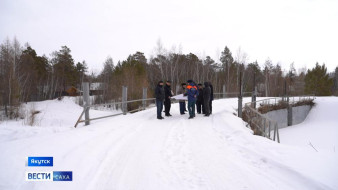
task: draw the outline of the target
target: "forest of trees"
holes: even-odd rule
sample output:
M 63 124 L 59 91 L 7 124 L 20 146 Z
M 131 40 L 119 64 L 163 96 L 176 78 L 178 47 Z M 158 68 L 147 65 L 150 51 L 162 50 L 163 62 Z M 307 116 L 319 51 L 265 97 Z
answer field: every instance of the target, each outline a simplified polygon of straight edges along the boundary
M 85 62 L 75 64 L 68 47 L 64 46 L 58 51 L 52 52 L 51 57 L 42 56 L 38 56 L 35 50 L 27 44 L 23 48 L 16 38 L 12 41 L 6 39 L 0 46 L 0 106 L 4 109 L 6 117 L 12 118 L 18 116 L 18 107 L 22 102 L 52 99 L 63 94 L 68 86 L 76 86 L 85 80 L 87 68 Z
M 99 104 L 114 101 L 121 99 L 121 86 L 128 86 L 128 99 L 138 99 L 142 97 L 142 87 L 148 87 L 148 97 L 152 97 L 153 90 L 159 80 L 171 80 L 174 93 L 176 85 L 191 79 L 198 83 L 208 81 L 213 84 L 215 92 L 222 92 L 222 87 L 226 84 L 226 92 L 239 92 L 239 76 L 242 76 L 243 92 L 252 92 L 255 84 L 261 96 L 283 96 L 285 85 L 287 89 L 287 94 L 292 96 L 308 94 L 323 95 L 338 95 L 338 66 L 333 73 L 328 73 L 325 64 L 321 65 L 317 63 L 315 67 L 311 69 L 304 68 L 297 71 L 291 62 L 289 71 L 284 71 L 279 63 L 273 63 L 269 58 L 263 63 L 254 62 L 247 63 L 247 55 L 239 49 L 234 56 L 226 45 L 219 58 L 219 62 L 214 60 L 209 56 L 201 58 L 192 53 L 186 54 L 166 50 L 158 43 L 154 54 L 148 60 L 141 51 L 128 56 L 125 60 L 115 63 L 109 56 L 103 64 L 103 70 L 98 74 L 89 73 L 85 61 L 75 63 L 69 47 L 63 46 L 57 51 L 52 52 L 49 56 L 37 54 L 33 47 L 26 43 L 23 47 L 15 37 L 13 40 L 7 39 L 0 46 L 0 102 L 1 110 L 4 110 L 6 117 L 12 118 L 16 117 L 18 106 L 24 102 L 51 99 L 69 94 L 66 90 L 73 88 L 80 92 L 82 82 L 99 83 L 102 90 L 96 100 Z

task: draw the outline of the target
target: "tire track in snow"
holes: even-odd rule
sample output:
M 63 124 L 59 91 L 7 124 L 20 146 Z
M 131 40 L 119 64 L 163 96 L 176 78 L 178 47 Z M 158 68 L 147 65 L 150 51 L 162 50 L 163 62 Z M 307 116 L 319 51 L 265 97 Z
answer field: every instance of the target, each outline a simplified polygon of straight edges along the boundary
M 161 122 L 153 119 L 149 123 L 145 121 L 140 121 L 136 123 L 129 123 L 132 125 L 136 125 L 138 129 L 134 132 L 123 139 L 117 144 L 113 145 L 107 154 L 105 160 L 101 163 L 94 180 L 92 182 L 88 187 L 88 189 L 96 188 L 94 189 L 139 189 L 134 185 L 145 183 L 145 186 L 150 186 L 148 178 L 155 175 L 160 175 L 161 171 L 151 165 L 160 162 L 160 154 L 163 147 L 163 142 L 167 133 L 170 128 L 162 128 L 154 124 L 155 123 Z M 126 183 L 131 177 L 135 183 L 130 184 Z
M 213 125 L 209 122 L 214 118 L 211 116 L 207 118 L 199 118 L 198 125 L 189 127 L 187 132 L 192 140 L 191 144 L 194 161 L 201 172 L 206 185 L 205 187 L 201 187 L 200 189 L 233 189 L 232 184 L 238 184 L 237 188 L 246 188 L 241 185 L 240 180 L 241 178 L 235 168 L 241 168 L 241 166 L 233 161 L 229 155 L 228 149 L 224 143 L 220 140 L 218 134 L 215 134 L 211 127 Z M 224 183 L 225 180 L 228 183 Z
M 205 182 L 198 168 L 193 161 L 193 156 L 191 152 L 191 147 L 190 142 L 191 140 L 187 134 L 187 127 L 185 124 L 188 122 L 184 119 L 182 119 L 178 122 L 172 126 L 165 144 L 164 156 L 167 161 L 170 168 L 175 175 L 175 180 L 170 183 L 178 183 L 180 189 L 201 189 L 205 186 Z
M 117 180 L 112 173 L 116 172 L 121 173 L 126 165 L 130 155 L 132 151 L 128 146 L 128 145 L 137 134 L 141 131 L 144 126 L 142 124 L 137 126 L 137 129 L 127 133 L 119 138 L 113 141 L 107 142 L 111 147 L 111 148 L 105 151 L 99 165 L 95 169 L 95 174 L 91 181 L 93 181 L 89 184 L 87 189 L 100 189 L 113 188 L 109 185 L 109 181 L 113 180 L 115 181 Z M 135 129 L 135 126 L 130 127 Z M 104 145 L 107 146 L 107 144 Z

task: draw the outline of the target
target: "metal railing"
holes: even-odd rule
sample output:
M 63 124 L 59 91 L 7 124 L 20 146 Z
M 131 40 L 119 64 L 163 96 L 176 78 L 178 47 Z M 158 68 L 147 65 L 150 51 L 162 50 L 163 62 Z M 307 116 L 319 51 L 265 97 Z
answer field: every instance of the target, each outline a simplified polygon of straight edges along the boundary
M 260 134 L 264 137 L 266 137 L 274 141 L 277 140 L 278 143 L 280 143 L 280 140 L 278 128 L 278 123 L 275 121 L 270 119 L 257 111 L 255 108 L 251 107 L 251 102 L 247 103 L 246 102 L 244 109 L 245 116 L 243 117 L 246 117 L 248 121 L 247 121 L 251 128 L 258 129 Z M 271 132 L 273 129 L 273 137 L 271 136 Z
M 295 105 L 299 102 L 312 100 L 315 99 L 315 95 L 303 95 L 305 96 L 289 97 L 277 97 L 260 100 L 246 103 L 244 108 L 245 112 L 245 119 L 247 119 L 248 124 L 253 128 L 258 130 L 261 135 L 275 141 L 276 139 L 279 144 L 280 142 L 278 123 L 277 122 L 269 118 L 258 111 L 259 107 L 264 106 L 272 106 L 283 105 L 284 103 L 285 107 L 287 107 Z M 273 136 L 271 136 L 271 133 L 273 129 Z
M 133 113 L 139 111 L 144 110 L 147 108 L 155 107 L 155 98 L 149 98 L 145 99 L 142 99 L 125 101 L 109 103 L 100 104 L 96 104 L 87 106 L 84 106 L 84 109 L 80 115 L 74 127 L 76 128 L 79 123 L 83 122 L 96 120 L 105 118 L 112 117 L 120 115 L 125 115 L 128 113 Z M 81 120 L 82 117 L 87 110 L 88 112 L 90 108 L 102 106 L 114 106 L 116 105 L 120 105 L 121 109 L 122 107 L 121 113 L 112 114 L 110 115 L 92 118 Z M 139 108 L 131 110 L 128 110 L 128 103 L 134 103 L 137 102 L 142 102 L 142 104 L 138 106 Z M 146 103 L 150 101 L 154 101 L 154 105 L 149 104 L 151 103 Z
M 239 96 L 239 92 L 233 92 L 221 93 L 218 92 L 214 93 L 214 99 L 218 99 L 233 98 L 237 98 Z M 243 97 L 248 97 L 252 95 L 252 92 L 242 92 Z
M 154 98 L 147 98 L 147 88 L 143 88 L 143 99 L 133 100 L 127 100 L 127 92 L 128 88 L 125 86 L 122 87 L 122 101 L 116 102 L 107 103 L 90 105 L 89 88 L 89 84 L 87 83 L 83 83 L 83 108 L 84 108 L 82 112 L 76 122 L 74 127 L 76 128 L 80 122 L 85 122 L 85 125 L 89 125 L 91 121 L 120 115 L 124 115 L 128 113 L 132 113 L 143 110 L 150 107 L 155 107 L 156 103 Z M 92 108 L 97 109 L 98 109 L 103 106 L 108 108 L 109 109 L 113 108 L 120 107 L 122 111 L 122 113 L 117 113 L 105 116 L 90 118 L 89 110 Z M 247 96 L 252 94 L 252 92 L 244 92 L 240 97 L 239 92 L 226 92 L 225 90 L 225 86 L 223 86 L 223 93 L 214 93 L 214 99 L 218 99 L 238 97 L 240 99 L 244 96 L 242 95 Z M 128 111 L 128 104 L 135 103 L 137 102 L 142 102 L 142 104 L 134 105 L 129 107 L 138 107 L 138 108 Z M 238 115 L 240 118 L 242 115 L 242 109 L 238 109 L 239 114 Z M 148 105 L 150 104 L 146 103 L 150 101 L 154 101 L 154 105 Z M 173 103 L 177 102 L 177 100 L 173 99 L 172 101 Z M 83 121 L 82 119 L 83 115 L 85 115 L 85 119 Z M 242 108 L 242 104 L 240 102 L 239 107 Z
M 147 102 L 156 100 L 154 99 L 156 98 L 147 98 L 147 88 L 143 88 L 143 97 L 142 99 L 132 100 L 127 100 L 127 95 L 128 89 L 126 86 L 122 86 L 122 101 L 118 102 L 113 102 L 109 103 L 99 104 L 90 105 L 89 87 L 89 83 L 83 83 L 83 110 L 76 122 L 74 126 L 76 128 L 79 123 L 84 122 L 85 122 L 85 125 L 89 125 L 91 121 L 121 115 L 125 115 L 128 113 L 133 113 L 141 110 L 145 110 L 148 107 L 152 107 L 156 104 L 154 101 L 154 105 L 152 105 L 148 103 Z M 96 108 L 104 106 L 105 107 L 106 106 L 110 108 L 112 107 L 116 107 L 116 105 L 120 105 L 121 111 L 123 112 L 104 116 L 92 118 L 90 118 L 89 110 L 94 107 Z M 129 106 L 131 107 L 129 108 L 134 110 L 128 110 L 128 104 L 132 104 L 133 103 L 134 105 Z M 85 119 L 83 120 L 81 119 L 83 115 L 85 115 Z M 136 103 L 140 101 L 142 103 Z M 134 103 L 138 104 L 135 105 Z M 138 107 L 135 109 L 133 108 Z
M 86 122 L 86 126 L 87 124 L 88 126 L 90 121 L 112 117 L 120 115 L 125 115 L 128 113 L 133 113 L 139 111 L 144 110 L 147 108 L 155 107 L 156 103 L 154 98 L 146 98 L 147 96 L 147 90 L 145 87 L 143 90 L 143 99 L 131 100 L 127 100 L 127 87 L 122 87 L 122 101 L 116 102 L 89 105 L 89 94 L 84 91 L 83 96 L 84 102 L 88 102 L 83 104 L 83 108 L 84 108 L 82 112 L 76 122 L 74 126 L 75 128 L 77 127 L 79 123 Z M 101 107 L 114 108 L 118 107 L 121 108 L 122 113 L 117 113 L 105 116 L 98 117 L 92 118 L 89 117 L 89 111 L 91 108 L 98 109 Z M 238 92 L 231 92 L 229 93 L 214 93 L 214 99 L 218 99 L 236 97 L 238 96 Z M 128 109 L 128 104 L 132 103 L 136 103 L 134 102 L 142 102 L 138 107 L 137 109 L 129 110 Z M 172 103 L 178 102 L 178 100 L 172 99 Z M 87 113 L 87 117 L 84 119 L 81 118 Z M 147 102 L 152 102 L 150 101 L 154 101 L 153 105 Z M 251 94 L 251 92 L 245 92 L 245 94 Z M 87 101 L 84 100 L 87 99 Z
M 302 101 L 306 101 L 315 99 L 315 96 L 313 95 L 305 95 L 303 96 L 285 97 L 277 97 L 269 98 L 252 102 L 246 103 L 247 104 L 255 105 L 254 104 L 261 106 L 268 105 L 277 105 L 282 103 L 286 103 L 291 105 L 295 105 L 294 104 Z M 252 107 L 254 107 L 253 105 Z

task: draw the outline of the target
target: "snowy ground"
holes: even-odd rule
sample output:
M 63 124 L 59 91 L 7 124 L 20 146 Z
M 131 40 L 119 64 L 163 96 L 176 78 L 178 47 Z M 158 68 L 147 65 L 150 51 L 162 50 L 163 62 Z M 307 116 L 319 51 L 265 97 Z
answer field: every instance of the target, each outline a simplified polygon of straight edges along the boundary
M 55 100 L 36 103 L 35 108 L 41 110 L 39 118 L 39 125 L 32 127 L 23 125 L 23 121 L 0 122 L 0 189 L 49 189 L 152 189 L 156 190 L 175 189 L 288 189 L 338 189 L 338 154 L 334 147 L 338 146 L 337 137 L 338 118 L 337 116 L 338 98 L 316 98 L 317 105 L 303 123 L 288 129 L 281 130 L 281 145 L 265 138 L 252 135 L 252 131 L 245 127 L 245 123 L 233 114 L 237 106 L 237 99 L 216 100 L 213 104 L 213 115 L 209 117 L 198 116 L 192 120 L 187 120 L 188 115 L 180 116 L 177 103 L 172 105 L 172 117 L 157 121 L 155 108 L 133 114 L 94 121 L 89 127 L 81 124 L 75 130 L 73 126 L 82 109 L 69 99 L 65 99 L 61 102 Z M 25 182 L 25 171 L 61 171 L 73 171 L 73 182 Z M 28 156 L 54 156 L 54 168 L 38 168 L 26 167 L 25 163 Z M 91 111 L 91 115 L 104 115 L 108 112 Z M 308 145 L 308 140 L 316 147 L 318 152 Z
M 316 105 L 312 108 L 307 117 L 305 121 L 297 125 L 296 125 L 279 130 L 282 137 L 283 136 L 282 144 L 294 145 L 308 148 L 313 149 L 309 144 L 310 142 L 316 150 L 320 152 L 338 152 L 338 98 L 317 97 L 315 101 Z M 338 175 L 337 178 L 338 181 Z
M 17 121 L 0 121 L 0 144 L 2 141 L 6 141 L 30 137 L 28 136 L 44 135 L 47 133 L 52 133 L 70 130 L 74 128 L 75 123 L 83 110 L 84 109 L 73 102 L 77 101 L 73 98 L 65 97 L 61 101 L 57 100 L 50 100 L 39 102 L 30 102 L 27 104 L 23 104 L 20 112 L 24 115 L 28 116 L 31 110 L 40 111 L 41 113 L 37 114 L 33 126 L 34 127 L 28 126 L 29 120 L 28 118 Z M 92 117 L 96 117 L 114 114 L 119 112 L 114 110 L 113 112 L 109 111 L 103 111 L 91 110 L 90 113 Z

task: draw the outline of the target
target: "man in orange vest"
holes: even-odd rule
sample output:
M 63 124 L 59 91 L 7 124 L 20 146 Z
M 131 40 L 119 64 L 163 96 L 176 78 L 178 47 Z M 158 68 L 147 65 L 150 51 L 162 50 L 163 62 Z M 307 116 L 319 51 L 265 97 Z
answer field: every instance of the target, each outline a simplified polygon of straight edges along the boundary
M 186 88 L 187 88 L 187 93 L 186 91 L 185 95 L 188 96 L 188 107 L 189 115 L 189 119 L 191 119 L 195 117 L 195 109 L 196 99 L 199 93 L 195 83 L 191 80 L 188 80 L 187 82 L 188 84 Z

